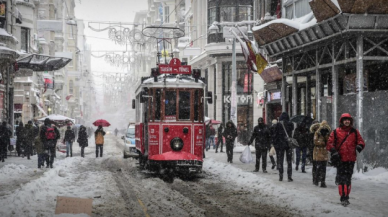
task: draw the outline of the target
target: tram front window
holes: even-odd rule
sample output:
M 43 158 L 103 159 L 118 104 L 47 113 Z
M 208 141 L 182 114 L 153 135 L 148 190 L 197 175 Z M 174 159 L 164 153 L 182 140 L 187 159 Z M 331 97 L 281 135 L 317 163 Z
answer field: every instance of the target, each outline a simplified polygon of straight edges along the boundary
M 166 120 L 176 120 L 176 92 L 174 91 L 166 91 L 165 100 L 165 115 Z
M 179 119 L 182 120 L 190 120 L 190 92 L 186 91 L 180 91 L 179 94 Z

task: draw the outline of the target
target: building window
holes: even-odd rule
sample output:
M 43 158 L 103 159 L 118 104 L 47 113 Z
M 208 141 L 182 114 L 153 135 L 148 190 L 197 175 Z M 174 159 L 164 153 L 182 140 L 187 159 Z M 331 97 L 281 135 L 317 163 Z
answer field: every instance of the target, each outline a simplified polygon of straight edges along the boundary
M 235 22 L 236 20 L 236 7 L 220 7 L 220 21 L 223 22 Z
M 74 84 L 73 80 L 70 80 L 69 83 L 69 94 L 73 94 L 74 90 Z
M 30 32 L 28 28 L 23 28 L 22 26 L 21 31 L 21 50 L 25 51 L 27 54 L 29 51 L 29 37 L 30 39 L 29 34 Z
M 217 22 L 217 8 L 213 7 L 214 8 L 209 8 L 208 17 L 208 24 L 209 26 L 215 22 L 216 20 Z
M 164 21 L 165 23 L 169 23 L 169 14 L 170 14 L 169 10 L 169 6 L 165 6 L 164 9 Z
M 285 8 L 286 14 L 286 18 L 288 19 L 299 18 L 311 12 L 311 9 L 309 4 L 309 0 L 290 0 L 286 2 L 284 6 Z M 294 14 L 295 12 L 295 16 Z
M 251 6 L 239 6 L 238 17 L 238 21 L 245 21 L 252 20 Z

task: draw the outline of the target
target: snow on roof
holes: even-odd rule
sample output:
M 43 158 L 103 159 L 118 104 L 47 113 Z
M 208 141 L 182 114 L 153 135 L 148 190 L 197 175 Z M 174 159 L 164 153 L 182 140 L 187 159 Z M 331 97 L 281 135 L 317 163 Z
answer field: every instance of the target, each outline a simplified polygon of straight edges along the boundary
M 1 28 L 0 29 L 0 36 L 12 37 L 12 35 L 8 33 L 5 29 Z
M 269 22 L 262 25 L 253 27 L 252 30 L 255 31 L 260 30 L 272 24 L 273 24 L 277 23 L 286 25 L 294 28 L 300 31 L 316 24 L 317 22 L 312 11 L 310 13 L 304 16 L 292 20 L 283 18 L 274 20 Z

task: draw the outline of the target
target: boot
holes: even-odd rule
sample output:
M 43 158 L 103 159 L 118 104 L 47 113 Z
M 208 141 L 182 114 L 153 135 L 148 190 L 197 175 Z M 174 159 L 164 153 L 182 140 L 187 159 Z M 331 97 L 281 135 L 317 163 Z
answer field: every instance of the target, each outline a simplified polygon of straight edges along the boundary
M 256 168 L 253 172 L 259 172 L 259 169 Z
M 298 165 L 296 165 L 295 170 L 298 171 Z
M 319 185 L 319 182 L 316 180 L 315 181 L 314 179 L 313 184 L 317 186 Z
M 263 173 L 267 173 L 267 171 L 265 170 L 263 170 Z
M 319 187 L 323 188 L 327 188 L 327 187 L 324 181 L 322 181 L 321 184 L 321 186 Z
M 294 180 L 290 177 L 288 177 L 288 182 L 292 182 Z
M 283 181 L 283 174 L 279 174 L 279 181 Z
M 50 164 L 50 168 L 53 168 L 53 166 L 54 165 Z
M 275 164 L 273 166 L 272 164 L 272 169 L 273 171 L 276 166 L 276 164 Z

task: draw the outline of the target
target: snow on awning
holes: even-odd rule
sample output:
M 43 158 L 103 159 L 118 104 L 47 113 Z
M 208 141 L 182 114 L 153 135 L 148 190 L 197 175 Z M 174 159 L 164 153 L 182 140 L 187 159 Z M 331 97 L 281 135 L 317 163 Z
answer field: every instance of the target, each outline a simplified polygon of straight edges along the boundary
M 39 110 L 43 115 L 48 116 L 46 112 L 45 112 L 43 108 L 41 108 L 37 103 L 36 105 Z
M 277 65 L 273 65 L 264 69 L 262 73 L 260 75 L 262 79 L 263 79 L 265 83 L 268 83 L 276 81 L 282 80 L 282 73 Z
M 6 44 L 0 43 L 0 56 L 7 58 L 15 59 L 19 57 L 19 55 L 16 51 L 9 48 L 4 45 Z M 1 31 L 1 27 L 0 29 Z
M 271 42 L 275 41 L 286 36 L 298 31 L 298 27 L 295 27 L 295 23 L 290 20 L 286 19 L 279 19 L 270 22 L 266 24 L 260 26 L 258 26 L 262 28 L 253 28 L 253 33 L 256 40 L 259 44 L 260 45 L 264 45 Z
M 17 61 L 19 68 L 24 68 L 31 69 L 35 71 L 51 71 L 58 70 L 62 68 L 68 64 L 71 60 L 70 58 L 60 57 L 54 57 L 36 54 L 33 54 L 26 57 L 22 58 Z

